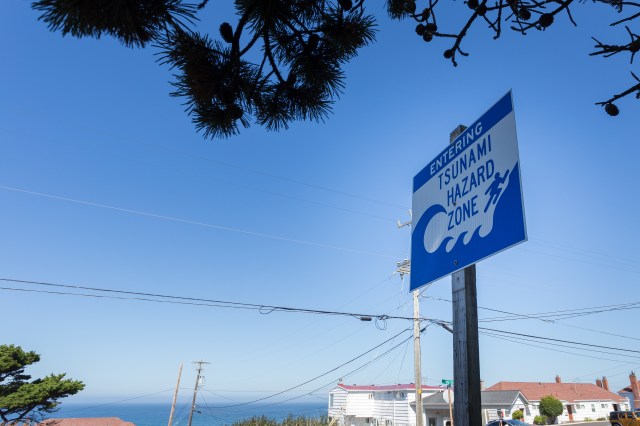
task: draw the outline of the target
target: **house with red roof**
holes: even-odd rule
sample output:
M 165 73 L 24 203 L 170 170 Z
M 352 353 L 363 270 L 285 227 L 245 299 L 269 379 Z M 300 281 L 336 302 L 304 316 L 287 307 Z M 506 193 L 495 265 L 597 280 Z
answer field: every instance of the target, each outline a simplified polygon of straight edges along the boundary
M 545 396 L 552 395 L 562 401 L 564 408 L 562 415 L 558 417 L 558 422 L 582 421 L 588 419 L 606 418 L 610 411 L 629 410 L 629 399 L 610 391 L 606 377 L 597 380 L 595 384 L 589 383 L 563 383 L 560 377 L 556 376 L 555 382 L 512 382 L 502 381 L 488 388 L 487 391 L 518 390 L 530 402 L 529 406 L 524 407 L 525 421 L 530 423 L 535 416 L 540 414 L 539 407 L 540 400 Z
M 630 409 L 635 410 L 640 410 L 640 382 L 638 380 L 634 371 L 629 374 L 630 385 L 618 391 L 618 393 L 620 396 L 628 398 L 630 402 Z

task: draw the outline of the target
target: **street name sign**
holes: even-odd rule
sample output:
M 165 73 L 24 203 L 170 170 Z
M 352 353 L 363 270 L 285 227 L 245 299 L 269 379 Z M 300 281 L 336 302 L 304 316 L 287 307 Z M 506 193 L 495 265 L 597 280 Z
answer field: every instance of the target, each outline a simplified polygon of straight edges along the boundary
M 441 380 L 442 384 L 447 385 L 453 385 L 454 381 L 452 380 L 443 379 Z
M 410 290 L 418 288 L 526 240 L 526 231 L 520 174 L 520 166 L 512 95 L 510 91 L 461 134 L 413 178 Z

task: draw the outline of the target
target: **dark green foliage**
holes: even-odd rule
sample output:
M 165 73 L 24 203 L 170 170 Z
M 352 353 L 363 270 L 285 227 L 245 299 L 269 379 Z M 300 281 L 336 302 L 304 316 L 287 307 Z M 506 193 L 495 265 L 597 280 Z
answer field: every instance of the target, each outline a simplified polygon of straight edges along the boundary
M 230 24 L 226 22 L 225 21 L 222 25 L 221 23 L 219 30 L 220 34 L 224 41 L 228 43 L 232 43 L 234 38 L 233 34 L 233 30 Z
M 555 423 L 557 416 L 561 415 L 563 411 L 563 404 L 559 399 L 552 395 L 549 395 L 542 398 L 539 405 L 540 413 L 544 416 L 546 416 L 551 424 Z
M 525 21 L 528 21 L 531 17 L 531 13 L 527 8 L 523 7 L 519 10 L 518 15 L 518 16 L 521 20 Z
M 554 16 L 553 15 L 549 13 L 545 13 L 540 16 L 539 21 L 540 26 L 544 28 L 548 27 L 552 24 L 554 20 Z
M 619 110 L 617 106 L 616 105 L 612 103 L 609 103 L 605 105 L 605 111 L 611 116 L 616 116 L 619 114 Z
M 533 423 L 536 425 L 546 425 L 547 423 L 547 418 L 546 416 L 536 415 L 534 418 Z
M 292 120 L 324 120 L 331 109 L 331 105 L 345 87 L 342 66 L 356 55 L 358 50 L 374 39 L 374 22 L 372 17 L 364 14 L 361 2 L 356 8 L 350 0 L 331 2 L 315 0 L 235 0 L 239 22 L 234 28 L 228 21 L 219 26 L 219 33 L 226 46 L 214 41 L 207 35 L 190 30 L 184 25 L 194 21 L 197 7 L 177 0 L 38 0 L 31 5 L 43 14 L 39 17 L 53 30 L 79 37 L 99 37 L 106 33 L 115 37 L 127 46 L 145 46 L 151 41 L 162 50 L 161 61 L 176 70 L 173 96 L 184 97 L 187 110 L 196 126 L 207 137 L 227 137 L 238 133 L 240 127 L 248 127 L 251 119 L 271 130 L 285 129 Z M 246 60 L 244 56 L 254 48 L 263 52 L 255 63 Z
M 373 40 L 374 20 L 357 9 L 345 14 L 345 8 L 336 4 L 307 0 L 288 1 L 280 0 L 238 0 L 235 5 L 241 20 L 235 30 L 227 23 L 220 25 L 220 35 L 231 46 L 224 46 L 205 35 L 176 29 L 158 43 L 163 50 L 162 61 L 177 70 L 174 96 L 185 97 L 187 108 L 198 130 L 202 130 L 207 137 L 226 137 L 239 133 L 239 126 L 248 127 L 252 114 L 255 121 L 269 130 L 286 129 L 292 120 L 324 120 L 330 110 L 331 104 L 344 88 L 343 64 L 356 55 L 358 50 Z M 263 55 L 259 63 L 248 62 L 242 57 L 255 44 L 262 44 Z M 254 37 L 245 48 L 240 45 L 240 33 L 248 27 Z
M 79 381 L 64 379 L 65 374 L 52 375 L 30 381 L 31 377 L 24 373 L 26 367 L 39 361 L 41 357 L 33 351 L 25 352 L 19 347 L 12 345 L 0 345 L 0 418 L 3 424 L 11 422 L 19 422 L 29 416 L 33 418 L 39 418 L 45 413 L 50 413 L 57 407 L 59 399 L 75 394 L 84 388 L 84 384 Z
M 70 34 L 76 37 L 88 36 L 98 38 L 103 34 L 109 34 L 120 40 L 127 47 L 137 46 L 142 47 L 159 36 L 161 32 L 174 25 L 181 25 L 194 19 L 195 7 L 181 4 L 181 0 L 39 0 L 32 4 L 33 9 L 44 12 L 39 19 L 45 21 L 51 31 L 61 31 L 63 35 Z
M 347 11 L 351 9 L 353 7 L 353 3 L 352 0 L 338 0 L 338 2 L 343 9 Z
M 365 0 L 233 0 L 238 23 L 225 22 L 208 34 L 195 30 L 196 13 L 208 5 L 209 0 L 200 0 L 198 6 L 178 0 L 36 0 L 32 6 L 51 30 L 78 37 L 96 37 L 111 35 L 128 47 L 153 45 L 161 50 L 161 62 L 169 65 L 175 72 L 173 96 L 181 97 L 197 129 L 207 137 L 228 137 L 239 133 L 241 127 L 248 127 L 252 121 L 271 130 L 280 130 L 297 120 L 324 121 L 345 86 L 344 65 L 355 57 L 359 50 L 374 40 L 376 23 L 373 16 L 365 14 Z M 439 31 L 435 18 L 444 2 L 425 0 L 385 0 L 387 12 L 392 19 L 409 19 L 416 22 L 415 33 L 427 43 L 439 38 L 450 43 L 443 56 L 455 66 L 459 57 L 469 56 L 461 46 L 472 25 L 485 21 L 498 39 L 505 25 L 523 34 L 533 29 L 542 30 L 553 24 L 555 15 L 563 11 L 573 21 L 568 8 L 574 0 L 498 0 L 494 1 L 466 0 L 467 24 L 456 26 L 455 32 L 447 32 L 447 19 Z M 640 48 L 640 36 L 627 28 L 631 41 L 624 44 L 607 44 L 597 41 L 595 55 L 606 57 L 622 52 L 629 52 L 632 60 Z M 613 102 L 632 93 L 640 98 L 640 80 L 632 73 L 638 84 L 599 104 L 612 116 L 619 112 Z M 623 3 L 619 0 L 592 0 L 612 6 L 621 13 Z M 611 24 L 616 25 L 640 19 L 639 12 Z M 629 8 L 640 9 L 640 4 L 628 3 Z
M 521 420 L 524 418 L 524 414 L 522 410 L 515 410 L 512 414 L 512 419 Z
M 291 415 L 281 421 L 277 421 L 266 417 L 267 416 L 255 416 L 251 418 L 234 422 L 231 426 L 326 426 L 329 422 L 326 416 L 315 418 L 303 416 L 295 417 Z
M 198 130 L 203 130 L 206 136 L 216 137 L 237 134 L 239 123 L 246 128 L 249 124 L 243 111 L 251 111 L 252 101 L 252 86 L 257 77 L 254 67 L 245 61 L 231 59 L 231 48 L 212 41 L 205 35 L 177 31 L 164 42 L 165 50 L 163 61 L 180 71 L 175 76 L 177 81 L 173 83 L 176 90 L 172 95 L 186 98 L 187 111 L 195 116 L 194 121 Z

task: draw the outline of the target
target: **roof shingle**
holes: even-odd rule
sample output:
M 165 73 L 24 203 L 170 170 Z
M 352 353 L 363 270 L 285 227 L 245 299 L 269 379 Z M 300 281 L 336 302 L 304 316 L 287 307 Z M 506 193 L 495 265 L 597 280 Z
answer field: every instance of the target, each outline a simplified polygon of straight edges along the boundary
M 553 395 L 559 399 L 567 402 L 586 401 L 599 401 L 612 400 L 618 402 L 624 402 L 626 399 L 617 394 L 589 383 L 553 383 L 531 382 L 498 382 L 486 390 L 519 390 L 530 401 L 540 401 L 544 396 Z

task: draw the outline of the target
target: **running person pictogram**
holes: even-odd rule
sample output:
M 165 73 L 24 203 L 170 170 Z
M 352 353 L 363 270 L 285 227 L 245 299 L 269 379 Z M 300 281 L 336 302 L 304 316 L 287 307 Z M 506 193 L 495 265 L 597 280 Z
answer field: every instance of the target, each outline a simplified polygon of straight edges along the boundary
M 493 182 L 489 186 L 485 192 L 485 194 L 489 194 L 489 199 L 485 207 L 484 212 L 486 213 L 488 209 L 491 204 L 496 204 L 498 200 L 503 188 L 500 187 L 506 180 L 509 174 L 509 168 L 505 173 L 504 177 L 501 177 L 499 172 L 496 172 Z

